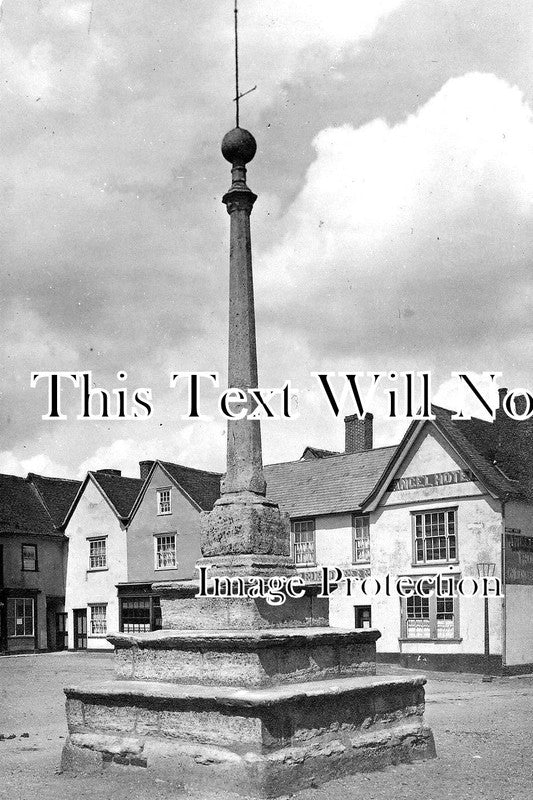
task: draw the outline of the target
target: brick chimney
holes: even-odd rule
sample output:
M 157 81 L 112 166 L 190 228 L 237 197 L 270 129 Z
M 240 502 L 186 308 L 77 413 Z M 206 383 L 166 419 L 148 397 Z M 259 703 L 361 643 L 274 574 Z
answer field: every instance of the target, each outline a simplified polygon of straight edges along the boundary
M 104 469 L 99 469 L 95 471 L 98 474 L 106 474 L 110 475 L 121 476 L 121 470 L 114 469 L 108 468 L 102 468 Z
M 367 413 L 364 419 L 360 419 L 356 414 L 344 417 L 345 429 L 345 454 L 367 451 L 373 449 L 373 414 Z
M 140 478 L 145 481 L 152 467 L 155 462 L 152 460 L 139 461 Z

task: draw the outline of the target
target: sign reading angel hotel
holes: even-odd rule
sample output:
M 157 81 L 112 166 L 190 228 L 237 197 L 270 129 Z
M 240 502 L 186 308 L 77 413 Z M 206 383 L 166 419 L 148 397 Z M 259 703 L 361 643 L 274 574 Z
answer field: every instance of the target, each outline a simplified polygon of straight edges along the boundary
M 400 491 L 430 487 L 437 487 L 474 481 L 477 480 L 470 470 L 455 470 L 417 476 L 411 476 L 398 478 L 393 480 L 388 487 L 388 491 Z

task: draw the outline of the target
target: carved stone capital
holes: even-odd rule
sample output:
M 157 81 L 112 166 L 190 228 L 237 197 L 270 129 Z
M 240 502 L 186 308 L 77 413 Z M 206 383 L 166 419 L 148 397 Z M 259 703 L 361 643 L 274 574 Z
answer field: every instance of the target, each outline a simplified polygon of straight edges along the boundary
M 250 214 L 257 197 L 248 187 L 240 188 L 233 187 L 222 197 L 222 202 L 226 205 L 228 213 L 231 214 L 235 211 L 244 211 Z

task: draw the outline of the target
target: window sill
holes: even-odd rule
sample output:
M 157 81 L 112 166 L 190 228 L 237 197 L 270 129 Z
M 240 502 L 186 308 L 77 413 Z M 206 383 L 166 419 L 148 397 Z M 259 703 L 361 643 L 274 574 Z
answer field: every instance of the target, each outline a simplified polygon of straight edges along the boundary
M 10 639 L 33 639 L 35 638 L 35 634 L 16 635 L 17 634 L 13 635 L 8 635 L 7 638 Z
M 412 562 L 411 565 L 412 568 L 428 568 L 443 567 L 452 566 L 457 567 L 460 563 L 458 559 L 453 561 L 438 561 L 416 562 Z
M 40 570 L 36 569 L 29 569 L 21 568 L 21 572 L 31 572 L 36 573 Z
M 105 639 L 107 638 L 107 634 L 88 634 L 88 639 Z
M 463 637 L 445 638 L 407 638 L 399 637 L 398 641 L 401 643 L 415 643 L 419 642 L 424 643 L 460 643 L 463 641 Z
M 179 569 L 179 565 L 175 565 L 177 566 L 169 566 L 159 567 L 155 566 L 153 571 L 162 571 L 177 570 Z
M 294 565 L 296 569 L 308 569 L 317 568 L 317 563 L 315 562 L 310 562 L 308 563 L 295 563 L 295 565 Z
M 99 567 L 95 568 L 89 568 L 85 571 L 88 573 L 101 572 L 107 571 L 110 569 L 107 567 Z
M 157 512 L 157 516 L 167 516 L 172 514 L 172 511 L 168 511 L 164 512 Z

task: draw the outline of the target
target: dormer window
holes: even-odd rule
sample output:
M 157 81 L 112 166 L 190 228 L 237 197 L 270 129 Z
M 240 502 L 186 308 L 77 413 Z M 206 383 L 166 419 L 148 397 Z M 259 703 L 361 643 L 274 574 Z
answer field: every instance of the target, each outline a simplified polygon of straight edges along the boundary
M 158 515 L 165 515 L 171 513 L 171 489 L 169 488 L 157 490 L 157 511 Z

